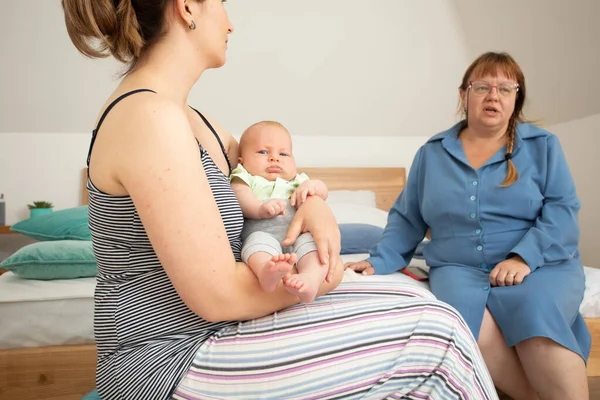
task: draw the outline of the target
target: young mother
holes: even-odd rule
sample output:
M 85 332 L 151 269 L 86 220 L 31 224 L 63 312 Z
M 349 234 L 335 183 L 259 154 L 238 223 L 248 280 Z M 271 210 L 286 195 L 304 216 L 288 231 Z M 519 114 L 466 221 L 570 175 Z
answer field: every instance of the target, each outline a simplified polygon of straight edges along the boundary
M 467 399 L 496 398 L 494 388 L 472 335 L 460 317 L 448 305 L 391 287 L 344 285 L 334 291 L 342 276 L 337 225 L 325 202 L 311 197 L 299 210 L 287 236 L 291 242 L 304 230 L 313 233 L 321 260 L 330 271 L 314 303 L 302 304 L 280 285 L 272 294 L 262 290 L 253 272 L 239 260 L 243 214 L 227 179 L 237 158 L 237 142 L 226 132 L 187 105 L 190 91 L 205 70 L 225 64 L 228 37 L 233 30 L 221 0 L 63 0 L 67 28 L 74 45 L 84 54 L 96 58 L 107 52 L 130 66 L 127 73 L 103 108 L 90 145 L 88 190 L 90 227 L 99 270 L 95 299 L 95 332 L 98 350 L 97 385 L 102 399 L 293 399 L 360 398 Z

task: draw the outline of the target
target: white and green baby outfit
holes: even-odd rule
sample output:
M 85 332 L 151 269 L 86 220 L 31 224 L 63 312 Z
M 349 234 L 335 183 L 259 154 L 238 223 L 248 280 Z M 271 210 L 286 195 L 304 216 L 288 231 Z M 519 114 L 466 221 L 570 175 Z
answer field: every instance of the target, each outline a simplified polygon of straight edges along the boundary
M 231 173 L 231 181 L 237 178 L 246 183 L 259 200 L 264 201 L 272 199 L 278 199 L 286 201 L 287 205 L 285 214 L 265 219 L 245 219 L 242 234 L 243 245 L 241 255 L 243 261 L 247 263 L 250 256 L 257 252 L 265 252 L 272 255 L 294 252 L 298 260 L 308 253 L 316 250 L 316 246 L 310 233 L 302 233 L 292 246 L 281 246 L 282 242 L 285 238 L 288 229 L 297 209 L 289 204 L 289 199 L 298 186 L 310 178 L 305 174 L 297 174 L 295 178 L 288 181 L 278 178 L 274 181 L 270 181 L 260 176 L 251 175 L 240 163 Z

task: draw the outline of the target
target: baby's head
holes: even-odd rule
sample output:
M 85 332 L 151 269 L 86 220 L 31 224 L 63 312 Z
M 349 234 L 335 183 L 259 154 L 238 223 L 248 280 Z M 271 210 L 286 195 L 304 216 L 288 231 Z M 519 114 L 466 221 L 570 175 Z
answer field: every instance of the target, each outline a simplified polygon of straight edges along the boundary
M 278 178 L 286 180 L 291 180 L 296 176 L 297 172 L 295 161 L 292 152 L 292 145 L 291 136 L 285 127 L 278 122 L 268 121 L 263 121 L 254 124 L 247 128 L 241 137 L 239 146 L 240 152 L 239 162 L 251 175 L 260 176 L 272 182 Z

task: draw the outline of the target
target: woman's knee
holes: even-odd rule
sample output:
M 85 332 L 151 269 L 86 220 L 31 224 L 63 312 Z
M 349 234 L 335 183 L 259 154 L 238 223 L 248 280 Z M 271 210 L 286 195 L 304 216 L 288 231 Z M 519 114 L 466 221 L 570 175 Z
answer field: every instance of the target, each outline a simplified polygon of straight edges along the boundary
M 519 342 L 515 346 L 519 351 L 523 351 L 539 353 L 543 353 L 553 348 L 558 347 L 565 348 L 555 341 L 549 338 L 545 337 L 532 337 Z
M 488 347 L 497 347 L 502 346 L 506 347 L 505 339 L 501 331 L 494 318 L 487 308 L 485 308 L 480 330 L 478 338 L 478 343 L 479 347 L 483 350 Z

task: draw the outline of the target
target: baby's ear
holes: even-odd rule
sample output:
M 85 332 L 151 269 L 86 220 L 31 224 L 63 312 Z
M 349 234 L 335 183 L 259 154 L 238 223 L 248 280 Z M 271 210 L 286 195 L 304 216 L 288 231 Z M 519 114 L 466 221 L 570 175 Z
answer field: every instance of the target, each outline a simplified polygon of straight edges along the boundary
M 238 157 L 238 164 L 243 164 L 243 160 L 242 157 Z

